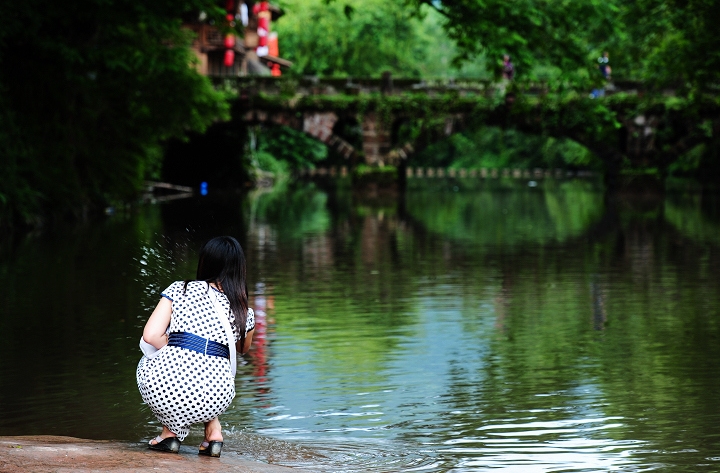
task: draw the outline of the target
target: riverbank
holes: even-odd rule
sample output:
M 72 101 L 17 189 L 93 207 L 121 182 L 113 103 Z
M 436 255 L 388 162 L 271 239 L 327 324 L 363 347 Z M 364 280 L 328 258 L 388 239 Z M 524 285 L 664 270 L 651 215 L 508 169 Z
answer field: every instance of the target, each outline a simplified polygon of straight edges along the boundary
M 196 449 L 190 446 L 182 446 L 179 454 L 173 454 L 151 451 L 144 444 L 113 441 L 88 440 L 70 437 L 50 436 L 18 436 L 16 437 L 0 437 L 0 473 L 32 472 L 37 473 L 84 473 L 97 472 L 120 473 L 138 473 L 162 471 L 177 473 L 218 473 L 222 472 L 245 473 L 288 473 L 299 470 L 244 459 L 236 452 L 224 452 L 220 458 L 198 457 Z

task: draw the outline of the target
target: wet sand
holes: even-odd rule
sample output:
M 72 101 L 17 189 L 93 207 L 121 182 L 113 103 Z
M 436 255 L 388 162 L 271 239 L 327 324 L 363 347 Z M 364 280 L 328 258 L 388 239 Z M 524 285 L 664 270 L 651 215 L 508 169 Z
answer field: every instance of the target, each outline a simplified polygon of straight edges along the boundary
M 124 473 L 164 472 L 181 473 L 217 473 L 221 472 L 246 473 L 273 473 L 308 472 L 309 470 L 300 470 L 257 462 L 244 459 L 235 452 L 224 452 L 220 458 L 198 457 L 196 447 L 182 446 L 179 455 L 148 450 L 146 445 L 122 442 L 89 440 L 70 437 L 50 436 L 19 436 L 17 437 L 0 437 L 0 473 L 18 473 L 22 472 L 43 473 L 80 473 L 101 472 Z

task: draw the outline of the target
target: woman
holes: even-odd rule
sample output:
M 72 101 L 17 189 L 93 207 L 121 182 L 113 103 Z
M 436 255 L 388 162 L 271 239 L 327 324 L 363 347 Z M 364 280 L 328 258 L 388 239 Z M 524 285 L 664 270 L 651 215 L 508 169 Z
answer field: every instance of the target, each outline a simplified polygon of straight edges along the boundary
M 205 436 L 198 454 L 219 457 L 223 443 L 219 415 L 225 411 L 235 396 L 234 376 L 234 352 L 246 353 L 250 348 L 255 326 L 253 310 L 248 307 L 245 257 L 240 244 L 233 237 L 225 236 L 211 239 L 201 248 L 195 281 L 176 281 L 162 292 L 160 301 L 145 325 L 140 347 L 153 346 L 140 361 L 137 370 L 137 382 L 143 400 L 151 409 L 163 426 L 161 434 L 149 442 L 150 449 L 177 453 L 192 424 L 203 421 Z

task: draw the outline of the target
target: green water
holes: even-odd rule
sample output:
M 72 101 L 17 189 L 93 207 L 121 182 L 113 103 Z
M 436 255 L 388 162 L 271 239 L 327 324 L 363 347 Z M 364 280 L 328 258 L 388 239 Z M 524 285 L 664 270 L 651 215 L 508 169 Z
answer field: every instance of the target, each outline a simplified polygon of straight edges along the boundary
M 155 435 L 159 427 L 137 392 L 135 376 L 142 327 L 164 286 L 194 275 L 196 250 L 204 239 L 220 234 L 236 235 L 247 251 L 252 304 L 258 313 L 258 332 L 253 349 L 238 369 L 237 398 L 223 417 L 227 452 L 251 459 L 325 472 L 472 472 L 496 470 L 524 472 L 617 471 L 706 472 L 720 470 L 720 250 L 720 219 L 715 195 L 678 193 L 606 195 L 597 183 L 581 180 L 470 185 L 460 180 L 411 185 L 403 199 L 360 199 L 341 186 L 324 190 L 311 183 L 241 194 L 229 193 L 156 204 L 91 225 L 69 227 L 1 243 L 0 258 L 0 435 L 49 434 L 140 442 Z M 201 429 L 195 429 L 184 443 L 190 446 L 201 441 Z

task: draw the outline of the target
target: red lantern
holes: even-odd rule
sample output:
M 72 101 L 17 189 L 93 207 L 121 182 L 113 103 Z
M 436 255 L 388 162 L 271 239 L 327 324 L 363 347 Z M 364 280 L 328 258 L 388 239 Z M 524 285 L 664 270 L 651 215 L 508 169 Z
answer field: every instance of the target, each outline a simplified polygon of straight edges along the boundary
M 234 65 L 235 54 L 234 50 L 230 49 L 225 50 L 224 60 L 224 64 L 226 67 L 230 67 Z
M 269 2 L 267 1 L 262 1 L 255 3 L 253 6 L 253 13 L 257 15 L 261 12 L 265 11 L 269 11 Z
M 256 49 L 258 56 L 264 56 L 268 54 L 268 37 L 270 30 L 271 13 L 269 10 L 269 2 L 265 1 L 257 2 L 253 7 L 253 11 L 257 16 L 258 20 L 257 21 L 258 25 L 257 29 L 258 39 L 258 46 Z
M 276 32 L 271 32 L 268 37 L 268 55 L 270 56 L 279 57 L 279 51 L 278 36 Z M 274 64 L 268 62 L 268 65 L 271 69 L 271 75 L 277 77 L 281 75 L 280 65 L 276 63 Z
M 258 44 L 260 46 L 267 46 L 267 38 L 269 33 L 270 23 L 270 12 L 261 12 L 258 16 L 258 29 L 257 31 L 259 39 Z
M 235 53 L 234 49 L 235 43 L 235 36 L 232 32 L 224 37 L 224 45 L 226 49 L 224 57 L 224 65 L 227 67 L 233 67 L 235 60 Z M 234 0 L 226 0 L 226 18 L 230 27 L 234 26 Z
M 276 32 L 273 32 L 268 35 L 267 41 L 268 49 L 268 54 L 272 56 L 279 56 L 279 51 L 278 36 Z

